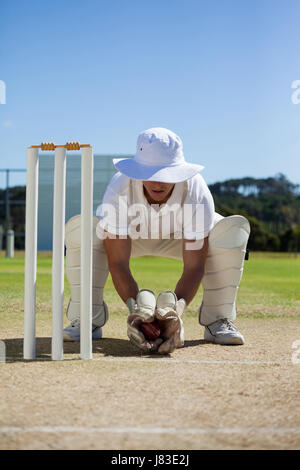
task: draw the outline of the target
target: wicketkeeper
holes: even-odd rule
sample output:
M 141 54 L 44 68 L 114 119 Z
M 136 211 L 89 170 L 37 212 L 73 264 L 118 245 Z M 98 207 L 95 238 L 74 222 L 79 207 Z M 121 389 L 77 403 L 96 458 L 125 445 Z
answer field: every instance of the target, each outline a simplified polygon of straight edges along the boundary
M 117 292 L 128 308 L 127 333 L 131 342 L 143 352 L 171 353 L 175 348 L 184 346 L 184 331 L 182 317 L 185 309 L 197 293 L 201 282 L 203 287 L 203 299 L 198 311 L 199 323 L 205 327 L 204 340 L 229 345 L 244 344 L 244 338 L 235 326 L 237 290 L 241 279 L 250 227 L 247 219 L 238 215 L 223 217 L 215 212 L 213 198 L 200 172 L 204 166 L 185 162 L 182 141 L 176 134 L 166 128 L 150 128 L 138 136 L 135 158 L 113 159 L 117 171 L 106 189 L 102 204 L 98 207 L 94 221 L 93 266 L 93 339 L 101 339 L 102 328 L 108 319 L 108 308 L 103 299 L 103 291 L 109 271 Z M 159 293 L 157 299 L 151 290 L 144 289 L 140 290 L 130 270 L 130 258 L 146 255 L 173 258 L 183 260 L 183 271 L 175 287 L 170 285 L 170 290 Z M 66 269 L 71 291 L 71 296 L 66 315 L 71 322 L 64 332 L 64 341 L 80 341 L 80 216 L 75 216 L 66 223 Z M 147 339 L 141 330 L 141 323 L 158 320 L 161 332 L 159 338 L 152 341 Z

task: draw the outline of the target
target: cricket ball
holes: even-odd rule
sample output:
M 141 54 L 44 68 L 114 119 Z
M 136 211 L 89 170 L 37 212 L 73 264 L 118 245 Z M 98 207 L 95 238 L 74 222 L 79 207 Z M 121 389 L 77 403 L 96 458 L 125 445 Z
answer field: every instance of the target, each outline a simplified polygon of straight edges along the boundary
M 143 333 L 147 339 L 153 340 L 157 339 L 160 335 L 160 328 L 158 323 L 155 319 L 154 321 L 150 323 L 146 323 L 146 322 L 141 324 L 141 329 Z

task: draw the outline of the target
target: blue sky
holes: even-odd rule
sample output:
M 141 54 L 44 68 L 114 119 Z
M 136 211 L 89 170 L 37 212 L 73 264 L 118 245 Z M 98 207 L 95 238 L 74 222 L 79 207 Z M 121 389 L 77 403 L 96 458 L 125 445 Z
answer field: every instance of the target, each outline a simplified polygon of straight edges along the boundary
M 0 79 L 6 83 L 6 104 L 0 104 L 0 168 L 25 168 L 26 146 L 46 140 L 62 143 L 70 139 L 94 145 L 95 153 L 130 155 L 134 153 L 138 132 L 150 127 L 159 126 L 170 128 L 182 138 L 186 160 L 206 166 L 203 175 L 208 183 L 245 176 L 266 177 L 281 172 L 294 182 L 300 183 L 300 106 L 292 103 L 292 81 L 300 79 L 299 29 L 300 0 L 107 0 L 0 0 Z

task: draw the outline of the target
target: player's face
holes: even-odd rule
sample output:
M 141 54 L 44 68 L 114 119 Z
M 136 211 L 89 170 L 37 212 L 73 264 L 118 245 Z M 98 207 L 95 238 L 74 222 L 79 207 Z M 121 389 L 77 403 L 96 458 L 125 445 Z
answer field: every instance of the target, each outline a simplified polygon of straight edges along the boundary
M 167 183 L 152 181 L 143 181 L 144 191 L 144 193 L 148 201 L 148 202 L 153 204 L 156 203 L 160 204 L 164 203 L 168 200 L 171 195 L 172 192 L 175 185 L 175 184 L 171 183 Z

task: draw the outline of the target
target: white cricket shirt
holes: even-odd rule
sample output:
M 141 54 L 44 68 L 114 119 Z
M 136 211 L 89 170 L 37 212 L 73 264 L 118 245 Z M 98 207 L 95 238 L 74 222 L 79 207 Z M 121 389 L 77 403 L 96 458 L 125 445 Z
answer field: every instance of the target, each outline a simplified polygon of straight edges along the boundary
M 103 238 L 103 230 L 116 235 L 130 236 L 134 238 L 149 238 L 153 239 L 168 238 L 183 238 L 191 240 L 200 240 L 207 237 L 214 224 L 215 207 L 213 199 L 209 189 L 200 173 L 183 182 L 176 183 L 170 197 L 166 203 L 161 205 L 150 205 L 144 194 L 142 181 L 130 178 L 118 171 L 113 177 L 108 186 L 104 195 L 102 204 L 97 208 L 96 215 L 100 218 L 96 231 L 99 238 Z

